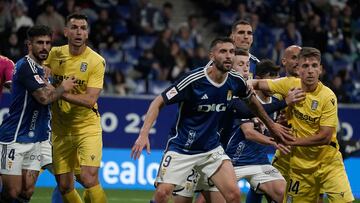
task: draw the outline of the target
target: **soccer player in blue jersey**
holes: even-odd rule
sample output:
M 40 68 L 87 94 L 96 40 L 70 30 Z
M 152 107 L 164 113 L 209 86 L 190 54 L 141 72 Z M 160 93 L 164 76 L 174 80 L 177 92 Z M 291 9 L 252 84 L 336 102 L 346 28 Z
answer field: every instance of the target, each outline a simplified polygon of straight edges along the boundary
M 9 111 L 9 116 L 5 118 L 0 127 L 0 149 L 2 154 L 0 174 L 2 174 L 3 188 L 1 195 L 1 202 L 10 202 L 14 201 L 21 202 L 29 202 L 34 190 L 34 186 L 40 169 L 41 154 L 40 153 L 40 142 L 47 139 L 50 132 L 49 123 L 50 116 L 49 105 L 52 102 L 60 98 L 64 92 L 71 90 L 76 85 L 75 78 L 65 79 L 59 87 L 55 89 L 44 79 L 44 70 L 41 64 L 47 57 L 50 50 L 52 33 L 49 27 L 43 26 L 34 26 L 29 29 L 27 33 L 28 37 L 27 48 L 28 46 L 28 54 L 16 63 L 14 72 L 11 95 L 12 101 Z
M 145 121 L 138 138 L 132 148 L 131 156 L 135 159 L 139 157 L 143 148 L 146 147 L 150 153 L 149 130 L 156 119 L 161 108 L 165 105 L 179 103 L 179 108 L 176 121 L 170 132 L 164 156 L 160 166 L 158 177 L 156 181 L 157 187 L 154 197 L 155 203 L 167 202 L 175 188 L 181 187 L 193 168 L 198 169 L 200 174 L 209 177 L 225 198 L 227 202 L 240 202 L 240 192 L 235 179 L 234 169 L 232 165 L 220 144 L 217 132 L 219 129 L 219 121 L 226 109 L 227 105 L 231 100 L 233 95 L 246 99 L 251 107 L 269 128 L 274 135 L 281 140 L 285 141 L 292 138 L 287 128 L 273 122 L 266 113 L 259 102 L 247 87 L 245 82 L 239 74 L 231 70 L 233 64 L 233 60 L 235 49 L 232 39 L 228 38 L 218 38 L 212 41 L 209 55 L 213 63 L 204 67 L 193 70 L 177 81 L 167 89 L 160 95 L 156 97 L 149 107 Z
M 268 159 L 267 154 L 269 148 L 263 145 L 271 145 L 286 154 L 291 151 L 283 145 L 276 143 L 274 139 L 268 136 L 268 129 L 256 118 L 252 119 L 248 120 L 234 121 L 235 125 L 233 129 L 232 135 L 225 151 L 231 159 L 235 169 L 235 173 L 238 179 L 245 178 L 250 184 L 255 191 L 263 192 L 276 202 L 282 202 L 286 186 L 286 182 L 278 170 L 271 165 Z M 276 66 L 271 60 L 263 60 L 257 64 L 257 68 L 255 74 L 255 78 L 260 79 L 273 79 L 279 76 L 280 67 Z M 262 104 L 275 102 L 279 99 L 271 96 L 268 92 L 256 91 L 256 96 Z M 301 90 L 293 90 L 299 92 L 298 97 L 300 98 L 305 95 Z M 271 118 L 275 119 L 276 115 L 272 114 Z
M 250 48 L 253 42 L 253 30 L 249 22 L 248 22 L 244 20 L 240 20 L 233 23 L 230 36 L 232 38 L 237 49 L 242 49 L 248 52 L 249 53 L 250 69 L 250 73 L 249 78 L 252 79 L 256 69 L 256 64 L 261 61 L 260 60 L 250 53 Z

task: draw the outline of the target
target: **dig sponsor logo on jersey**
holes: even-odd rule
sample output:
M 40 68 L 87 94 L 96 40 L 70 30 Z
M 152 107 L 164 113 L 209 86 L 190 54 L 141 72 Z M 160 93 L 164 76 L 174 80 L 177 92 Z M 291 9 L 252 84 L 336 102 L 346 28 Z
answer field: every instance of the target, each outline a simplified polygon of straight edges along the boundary
M 204 112 L 221 112 L 226 110 L 226 104 L 222 103 L 218 104 L 211 104 L 199 105 L 197 109 L 197 111 Z

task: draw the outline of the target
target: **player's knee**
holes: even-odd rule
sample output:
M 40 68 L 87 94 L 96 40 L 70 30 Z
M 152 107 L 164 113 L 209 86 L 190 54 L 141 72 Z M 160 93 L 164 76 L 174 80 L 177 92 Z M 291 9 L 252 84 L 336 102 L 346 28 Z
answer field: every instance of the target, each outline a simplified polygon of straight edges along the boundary
M 25 189 L 27 190 L 22 191 L 21 196 L 26 199 L 30 199 L 32 196 L 34 192 L 35 188 L 36 187 L 31 187 L 29 188 Z
M 97 174 L 88 173 L 84 173 L 80 175 L 80 181 L 82 185 L 86 188 L 89 188 L 97 185 L 98 183 L 99 185 L 98 178 Z
M 172 190 L 170 188 L 166 187 L 159 187 L 156 189 L 155 196 L 155 201 L 158 202 L 166 202 L 169 198 L 172 193 Z
M 228 191 L 226 195 L 224 195 L 224 196 L 226 200 L 226 202 L 235 202 L 233 203 L 238 202 L 236 203 L 240 202 L 241 198 L 240 191 L 237 187 L 237 189 L 233 189 Z
M 17 199 L 17 198 L 20 194 L 21 193 L 21 189 L 15 188 L 10 188 L 5 191 L 6 195 L 4 196 L 6 196 L 10 199 L 15 199 L 13 200 Z
M 65 182 L 62 182 L 58 183 L 59 190 L 61 194 L 65 194 L 71 192 L 74 188 L 75 187 L 71 184 L 68 184 L 70 183 L 63 181 Z

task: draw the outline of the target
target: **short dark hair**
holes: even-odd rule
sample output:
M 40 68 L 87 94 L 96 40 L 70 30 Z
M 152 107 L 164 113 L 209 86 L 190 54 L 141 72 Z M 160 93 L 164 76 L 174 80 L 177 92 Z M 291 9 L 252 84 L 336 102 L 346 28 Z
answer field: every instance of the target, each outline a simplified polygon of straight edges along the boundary
M 66 24 L 72 19 L 84 20 L 88 22 L 88 18 L 85 14 L 77 12 L 69 14 L 66 18 Z
M 212 50 L 217 44 L 222 43 L 230 43 L 234 44 L 233 40 L 231 38 L 227 37 L 219 37 L 215 38 L 211 43 L 210 46 L 210 50 Z
M 237 20 L 239 21 L 235 21 L 232 26 L 231 31 L 232 33 L 235 32 L 237 26 L 240 25 L 247 25 L 251 26 L 251 25 L 248 21 L 244 20 Z
M 236 48 L 238 49 L 235 49 L 235 55 L 237 56 L 238 55 L 245 56 L 249 56 L 249 52 L 244 49 L 240 48 Z
M 31 41 L 34 37 L 43 36 L 49 36 L 51 38 L 53 33 L 49 26 L 42 25 L 37 25 L 30 27 L 27 31 L 27 39 Z
M 316 57 L 320 62 L 321 60 L 321 53 L 318 49 L 311 47 L 302 47 L 298 56 L 299 60 L 301 58 Z
M 268 59 L 264 59 L 257 63 L 255 72 L 255 76 L 263 77 L 264 76 L 269 73 L 271 75 L 269 76 L 274 76 L 278 75 L 278 74 L 280 70 L 280 66 L 277 66 L 272 60 Z

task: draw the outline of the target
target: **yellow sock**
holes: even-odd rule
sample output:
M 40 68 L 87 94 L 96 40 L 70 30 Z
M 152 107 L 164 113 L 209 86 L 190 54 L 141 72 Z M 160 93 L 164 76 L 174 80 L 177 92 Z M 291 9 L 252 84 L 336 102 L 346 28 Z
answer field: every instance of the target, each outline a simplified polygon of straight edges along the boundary
M 62 195 L 63 198 L 63 202 L 66 203 L 82 203 L 81 197 L 80 197 L 78 193 L 74 188 L 71 192 L 67 193 L 64 195 Z
M 104 191 L 100 185 L 100 184 L 97 185 L 87 189 L 85 189 L 84 196 L 85 203 L 106 203 L 107 201 L 106 196 Z M 89 197 L 86 197 L 87 196 Z

